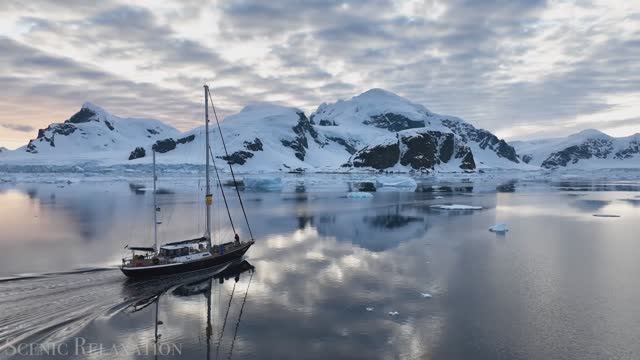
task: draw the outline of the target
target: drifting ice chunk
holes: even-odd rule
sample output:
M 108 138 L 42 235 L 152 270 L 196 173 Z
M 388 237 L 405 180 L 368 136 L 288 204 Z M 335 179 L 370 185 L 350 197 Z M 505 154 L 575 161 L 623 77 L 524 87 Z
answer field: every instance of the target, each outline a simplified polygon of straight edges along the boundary
M 436 196 L 435 199 L 444 199 L 444 197 L 442 196 Z
M 489 229 L 489 231 L 499 233 L 504 233 L 508 231 L 506 224 L 501 223 L 493 225 Z
M 452 204 L 450 205 L 431 205 L 430 207 L 432 208 L 446 210 L 479 210 L 483 208 L 480 206 L 463 205 L 457 204 Z
M 370 311 L 369 312 L 374 310 L 374 307 L 366 307 L 366 311 Z
M 257 191 L 280 191 L 282 188 L 282 179 L 278 177 L 245 177 L 243 180 L 246 189 Z
M 396 316 L 400 314 L 396 311 L 391 311 L 387 313 L 392 316 Z
M 409 177 L 401 177 L 385 177 L 377 179 L 376 182 L 377 187 L 386 187 L 401 188 L 413 191 L 417 188 L 417 184 L 415 180 Z
M 423 298 L 432 298 L 432 295 L 428 293 L 420 293 Z
M 347 198 L 358 199 L 372 198 L 373 196 L 371 193 L 367 192 L 351 192 L 347 193 Z

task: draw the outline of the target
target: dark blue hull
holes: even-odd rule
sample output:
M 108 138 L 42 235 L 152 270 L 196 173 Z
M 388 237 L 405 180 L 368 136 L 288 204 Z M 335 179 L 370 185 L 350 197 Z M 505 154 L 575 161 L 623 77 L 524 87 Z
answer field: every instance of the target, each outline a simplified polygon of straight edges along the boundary
M 128 277 L 133 278 L 146 278 L 194 271 L 219 266 L 242 257 L 254 242 L 251 241 L 236 249 L 222 255 L 218 255 L 183 263 L 137 267 L 121 267 L 121 271 Z

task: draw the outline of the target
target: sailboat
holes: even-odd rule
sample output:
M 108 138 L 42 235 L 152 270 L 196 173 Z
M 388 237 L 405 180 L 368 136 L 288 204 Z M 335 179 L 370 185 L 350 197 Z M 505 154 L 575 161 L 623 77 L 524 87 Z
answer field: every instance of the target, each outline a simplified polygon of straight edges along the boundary
M 154 247 L 134 246 L 126 246 L 132 252 L 130 258 L 123 258 L 120 268 L 125 275 L 131 278 L 142 278 L 166 275 L 203 269 L 219 266 L 242 257 L 255 242 L 250 227 L 231 164 L 229 166 L 238 197 L 251 239 L 247 241 L 241 241 L 235 229 L 231 215 L 209 143 L 209 100 L 211 96 L 208 85 L 204 85 L 205 107 L 205 165 L 206 181 L 205 208 L 206 226 L 204 235 L 198 238 L 166 243 L 158 247 L 157 224 L 158 224 L 157 215 L 160 210 L 157 203 L 156 194 L 156 180 L 155 151 L 153 151 L 153 185 L 154 207 Z M 209 171 L 210 157 L 215 170 L 228 216 L 235 234 L 234 240 L 221 244 L 213 245 L 211 235 L 211 208 L 213 201 Z M 217 115 L 211 101 L 218 129 L 226 156 L 228 156 L 226 147 Z

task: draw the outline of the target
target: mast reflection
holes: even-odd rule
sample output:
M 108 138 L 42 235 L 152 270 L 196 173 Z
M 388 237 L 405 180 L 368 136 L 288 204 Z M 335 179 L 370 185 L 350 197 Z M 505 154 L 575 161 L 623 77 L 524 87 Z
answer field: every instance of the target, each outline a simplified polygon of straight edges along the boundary
M 220 355 L 220 349 L 229 314 L 236 291 L 236 286 L 240 279 L 241 274 L 249 272 L 250 276 L 243 298 L 230 347 L 229 353 L 227 358 L 231 358 L 242 316 L 255 268 L 255 267 L 245 260 L 230 263 L 216 269 L 169 277 L 139 281 L 126 281 L 123 291 L 127 297 L 133 301 L 129 308 L 129 312 L 138 312 L 154 304 L 154 345 L 156 349 L 155 355 L 157 359 L 159 342 L 162 336 L 160 326 L 164 324 L 158 317 L 160 302 L 160 298 L 168 292 L 174 297 L 189 297 L 196 296 L 201 294 L 205 296 L 207 309 L 205 330 L 206 340 L 206 353 L 207 359 L 211 359 L 211 340 L 213 335 L 212 312 L 212 298 L 214 279 L 221 285 L 230 279 L 235 281 L 226 307 L 224 319 L 216 345 L 216 360 Z

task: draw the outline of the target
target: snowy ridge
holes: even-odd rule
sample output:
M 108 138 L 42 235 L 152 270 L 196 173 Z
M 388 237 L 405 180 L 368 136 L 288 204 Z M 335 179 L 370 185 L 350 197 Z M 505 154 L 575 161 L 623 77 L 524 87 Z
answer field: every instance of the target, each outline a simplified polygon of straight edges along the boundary
M 64 122 L 50 124 L 47 128 L 39 130 L 36 138 L 30 140 L 28 144 L 13 151 L 3 152 L 3 160 L 25 164 L 42 164 L 46 163 L 69 164 L 86 161 L 101 161 L 107 163 L 120 163 L 125 162 L 133 148 L 140 144 L 152 143 L 158 139 L 179 134 L 176 129 L 157 120 L 150 119 L 122 118 L 110 114 L 98 106 L 87 101 L 80 110 Z
M 308 117 L 301 109 L 265 103 L 251 103 L 236 114 L 228 116 L 220 124 L 229 155 L 225 155 L 218 129 L 213 121 L 210 127 L 211 145 L 217 167 L 225 171 L 230 163 L 242 172 L 357 172 L 380 171 L 407 172 L 465 172 L 483 169 L 530 170 L 570 166 L 613 167 L 640 167 L 640 135 L 615 139 L 593 129 L 565 138 L 516 143 L 518 149 L 486 130 L 477 128 L 459 118 L 433 113 L 423 106 L 381 89 L 373 89 L 348 99 L 321 105 Z M 134 165 L 151 163 L 151 150 L 157 151 L 158 164 L 199 165 L 204 164 L 204 126 L 182 133 L 158 120 L 123 118 L 111 114 L 97 105 L 86 102 L 78 112 L 62 123 L 54 123 L 43 129 L 26 145 L 14 151 L 0 151 L 0 161 L 6 165 L 70 165 L 91 163 L 95 165 Z
M 640 168 L 640 134 L 616 138 L 594 129 L 588 129 L 564 138 L 556 138 L 513 142 L 514 145 L 524 161 L 537 166 L 548 169 L 567 168 L 597 169 L 602 168 Z

